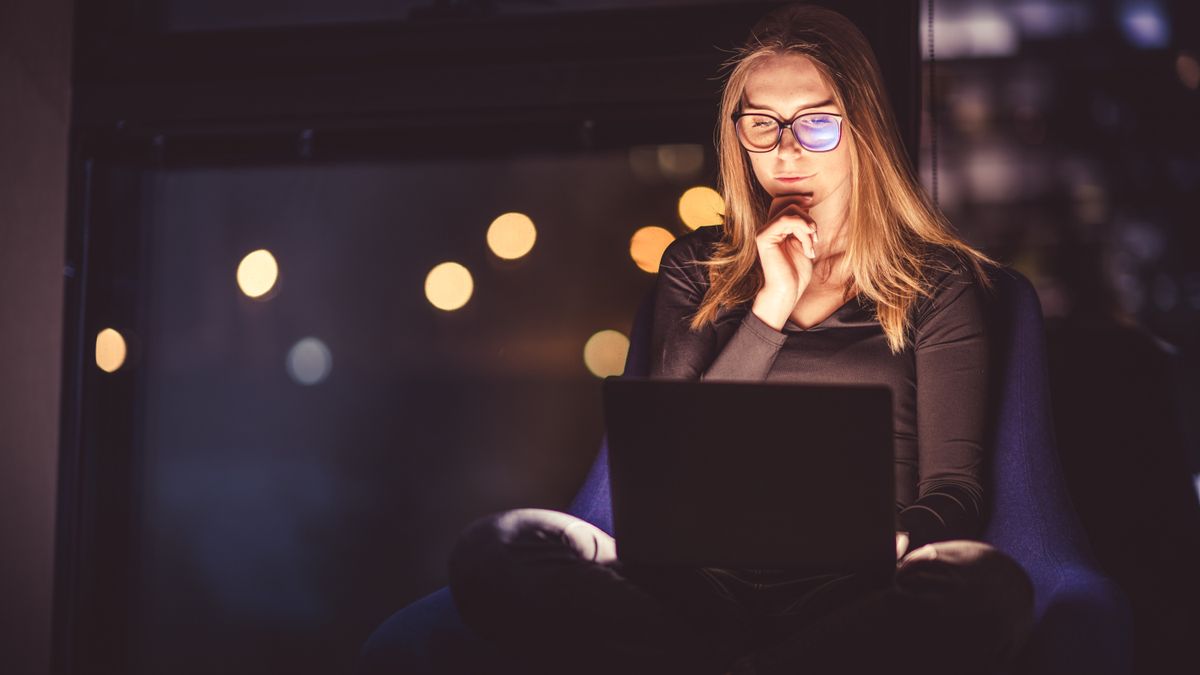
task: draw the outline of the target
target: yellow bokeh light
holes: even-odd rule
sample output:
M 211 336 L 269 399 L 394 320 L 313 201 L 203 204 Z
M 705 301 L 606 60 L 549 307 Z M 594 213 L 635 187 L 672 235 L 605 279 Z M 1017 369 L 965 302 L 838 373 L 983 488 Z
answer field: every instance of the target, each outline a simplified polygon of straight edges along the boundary
M 681 219 L 691 230 L 704 226 L 721 224 L 723 220 L 724 203 L 720 194 L 714 189 L 704 186 L 698 186 L 689 189 L 679 198 L 678 211 Z
M 237 282 L 243 293 L 252 298 L 258 298 L 269 292 L 275 285 L 278 279 L 279 267 L 274 257 L 268 250 L 260 249 L 247 254 L 241 261 L 237 269 Z
M 590 337 L 584 346 L 584 362 L 591 373 L 598 377 L 603 378 L 612 375 L 620 375 L 623 371 L 629 347 L 629 339 L 619 331 L 613 330 L 601 330 Z
M 425 293 L 429 302 L 437 308 L 448 311 L 457 310 L 467 303 L 473 292 L 473 281 L 469 270 L 461 264 L 454 262 L 443 262 L 434 267 L 428 274 L 425 281 Z
M 126 359 L 127 349 L 125 340 L 119 332 L 111 328 L 106 328 L 97 333 L 95 352 L 96 365 L 105 372 L 114 372 L 122 366 Z
M 489 248 L 500 258 L 509 259 L 519 258 L 527 254 L 532 248 L 536 239 L 536 229 L 533 222 L 527 215 L 516 212 L 509 212 L 501 215 L 494 220 L 489 227 L 486 237 Z
M 675 238 L 670 232 L 663 228 L 655 226 L 640 227 L 635 233 L 630 240 L 630 255 L 639 268 L 650 273 L 657 273 L 660 261 L 665 250 Z

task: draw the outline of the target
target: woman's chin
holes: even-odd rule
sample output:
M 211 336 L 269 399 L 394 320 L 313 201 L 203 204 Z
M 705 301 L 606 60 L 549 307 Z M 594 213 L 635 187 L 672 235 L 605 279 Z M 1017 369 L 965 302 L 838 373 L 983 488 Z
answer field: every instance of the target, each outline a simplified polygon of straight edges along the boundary
M 767 192 L 774 198 L 787 197 L 794 197 L 804 204 L 804 206 L 810 208 L 816 205 L 820 201 L 812 190 L 807 190 L 796 188 L 789 189 L 785 186 L 780 187 L 774 187 Z

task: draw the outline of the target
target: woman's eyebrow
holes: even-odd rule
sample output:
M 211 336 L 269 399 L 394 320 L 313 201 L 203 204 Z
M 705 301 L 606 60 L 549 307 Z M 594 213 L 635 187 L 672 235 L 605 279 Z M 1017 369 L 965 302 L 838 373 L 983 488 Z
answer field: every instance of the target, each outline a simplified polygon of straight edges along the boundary
M 797 110 L 801 111 L 814 108 L 823 107 L 834 103 L 833 99 L 828 99 L 823 101 L 818 102 L 802 106 Z M 748 101 L 747 102 L 747 108 L 761 109 L 776 112 L 776 111 L 768 106 L 761 106 Z

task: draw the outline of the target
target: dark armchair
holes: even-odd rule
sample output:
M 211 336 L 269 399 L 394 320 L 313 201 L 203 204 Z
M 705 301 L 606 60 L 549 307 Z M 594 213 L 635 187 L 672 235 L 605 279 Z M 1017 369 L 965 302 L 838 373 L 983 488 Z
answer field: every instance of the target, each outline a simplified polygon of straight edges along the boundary
M 1132 662 L 1132 637 L 1129 613 L 1123 593 L 1098 571 L 1062 480 L 1054 437 L 1046 372 L 1043 321 L 1038 299 L 1028 279 L 1006 267 L 991 270 L 997 291 L 991 310 L 995 350 L 992 432 L 994 453 L 989 478 L 992 509 L 983 539 L 1013 557 L 1027 571 L 1035 586 L 1035 628 L 1020 662 L 1020 672 L 1033 674 L 1078 672 L 1093 675 L 1130 673 Z M 376 630 L 361 651 L 360 674 L 455 674 L 508 672 L 504 659 L 463 625 L 446 586 L 395 613 Z M 597 458 L 568 512 L 612 533 L 606 444 L 602 442 Z M 648 296 L 642 303 L 634 322 L 625 375 L 645 375 L 648 371 L 648 348 L 653 298 Z

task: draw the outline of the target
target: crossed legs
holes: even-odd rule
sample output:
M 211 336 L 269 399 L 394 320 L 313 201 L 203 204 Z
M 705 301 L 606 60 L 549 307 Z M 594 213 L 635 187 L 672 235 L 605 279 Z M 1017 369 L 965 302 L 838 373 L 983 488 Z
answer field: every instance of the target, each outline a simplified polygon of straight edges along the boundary
M 884 590 L 859 590 L 850 578 L 829 575 L 796 583 L 746 584 L 716 568 L 686 568 L 665 573 L 628 566 L 617 559 L 614 538 L 589 523 L 559 511 L 527 508 L 500 512 L 480 518 L 464 530 L 451 553 L 448 568 L 450 592 L 465 623 L 533 672 L 720 675 L 734 669 L 736 673 L 862 672 L 910 672 L 995 673 L 1019 653 L 1032 622 L 1032 588 L 1021 566 L 986 543 L 966 540 L 939 542 L 912 552 L 898 565 L 892 585 Z M 774 636 L 767 645 L 761 640 L 767 632 Z

